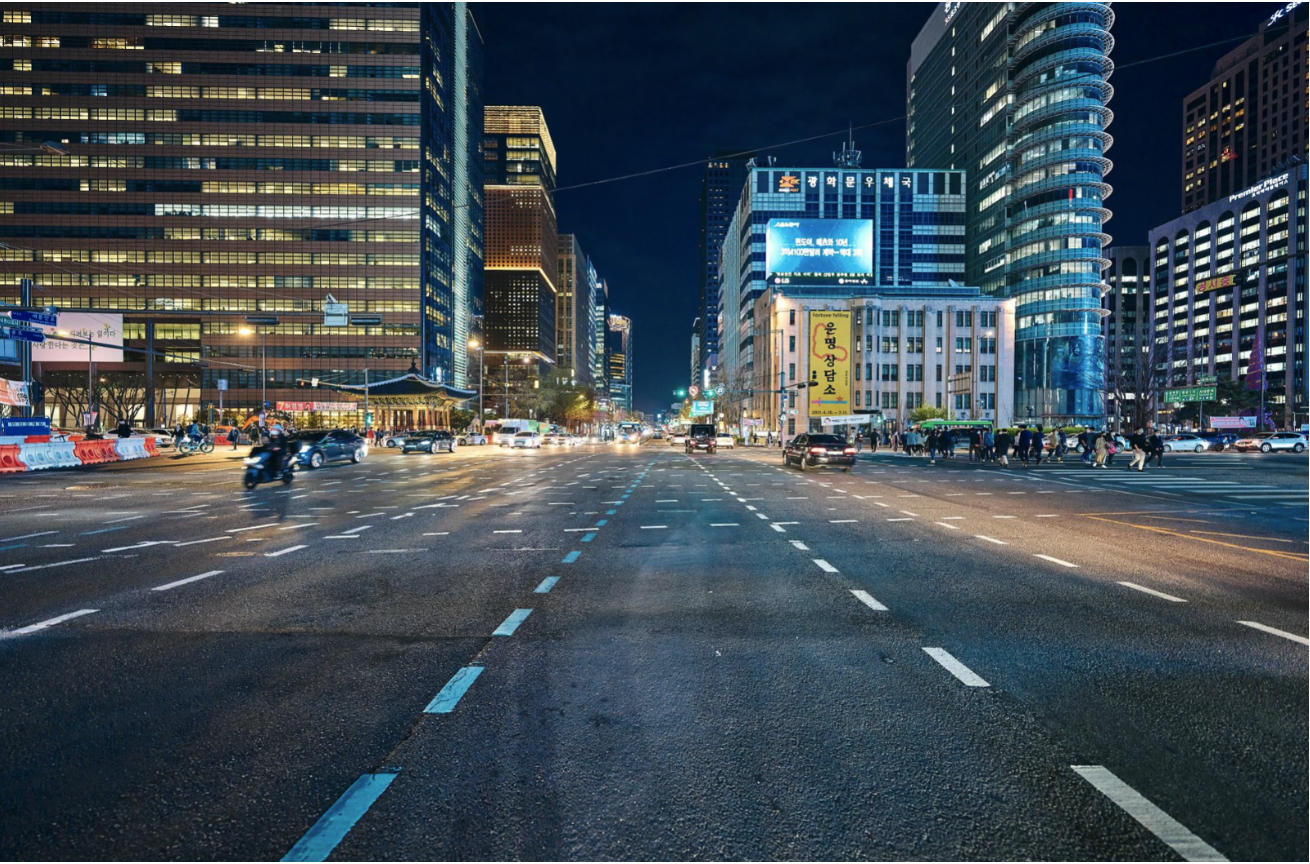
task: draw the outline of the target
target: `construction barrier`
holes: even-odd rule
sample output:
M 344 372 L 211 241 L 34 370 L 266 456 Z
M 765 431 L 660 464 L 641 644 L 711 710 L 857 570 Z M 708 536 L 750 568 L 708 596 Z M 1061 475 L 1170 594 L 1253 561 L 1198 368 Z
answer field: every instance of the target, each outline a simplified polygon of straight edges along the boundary
M 146 451 L 145 438 L 119 438 L 114 441 L 115 450 L 121 460 L 130 460 L 148 458 L 150 454 Z
M 154 437 L 148 437 L 144 439 L 146 450 L 150 456 L 156 456 L 161 455 L 157 445 L 157 439 Z
M 20 444 L 0 444 L 0 474 L 22 472 L 27 470 L 26 464 L 20 461 Z
M 71 442 L 50 442 L 39 446 L 48 448 L 54 464 L 50 467 L 64 468 L 71 467 L 78 467 L 82 465 L 75 452 L 75 444 Z
M 22 444 L 20 448 L 19 459 L 32 471 L 41 470 L 56 467 L 54 455 L 50 453 L 48 444 Z
M 56 468 L 65 468 L 147 458 L 160 455 L 155 437 L 126 438 L 122 439 L 50 441 L 47 436 L 0 436 L 0 474 L 5 474 Z

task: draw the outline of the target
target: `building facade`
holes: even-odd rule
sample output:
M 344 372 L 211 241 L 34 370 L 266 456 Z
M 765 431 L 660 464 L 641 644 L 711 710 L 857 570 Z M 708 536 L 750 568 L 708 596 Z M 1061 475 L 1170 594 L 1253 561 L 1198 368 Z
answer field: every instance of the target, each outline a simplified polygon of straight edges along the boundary
M 1280 426 L 1289 427 L 1307 420 L 1306 258 L 1307 164 L 1300 164 L 1152 230 L 1148 238 L 1151 257 L 1151 306 L 1164 386 L 1196 385 L 1199 375 L 1210 375 L 1234 381 L 1247 377 L 1252 354 L 1261 345 L 1267 380 L 1267 402 Z
M 422 4 L 422 179 L 423 368 L 428 379 L 464 388 L 475 386 L 478 370 L 470 360 L 469 342 L 474 332 L 474 322 L 483 315 L 483 222 L 482 129 L 484 109 L 481 91 L 483 52 L 482 38 L 466 2 Z
M 1280 8 L 1259 25 L 1259 33 L 1222 57 L 1215 65 L 1209 81 L 1182 100 L 1182 212 L 1192 211 L 1256 184 L 1259 179 L 1280 171 L 1293 156 L 1304 156 L 1307 149 L 1307 118 L 1310 108 L 1307 84 L 1308 37 L 1307 28 L 1310 6 L 1292 3 Z
M 719 148 L 713 158 L 706 163 L 700 198 L 700 251 L 699 262 L 701 267 L 700 360 L 691 382 L 703 387 L 712 386 L 717 373 L 720 335 L 719 265 L 722 245 L 738 201 L 754 152 Z
M 700 386 L 701 382 L 702 354 L 702 325 L 701 320 L 698 316 L 693 322 L 690 340 L 690 351 L 689 382 L 694 385 Z
M 318 377 L 341 383 L 362 383 L 367 368 L 375 378 L 399 376 L 421 359 L 423 294 L 420 258 L 421 104 L 420 8 L 399 6 L 307 4 L 256 11 L 254 7 L 217 3 L 125 5 L 32 3 L 5 12 L 0 67 L 4 104 L 0 119 L 0 259 L 0 301 L 17 303 L 22 277 L 39 283 L 38 302 L 121 320 L 125 362 L 97 364 L 98 376 L 144 392 L 132 419 L 158 423 L 207 414 L 225 382 L 225 407 L 251 411 L 266 390 L 268 402 L 305 399 L 296 382 Z M 86 362 L 66 359 L 34 369 L 61 413 L 76 414 L 87 405 Z M 357 313 L 380 314 L 381 325 L 327 327 L 322 306 L 328 293 Z M 58 142 L 66 154 L 40 152 L 45 141 Z M 147 363 L 146 350 L 167 351 Z
M 757 298 L 757 317 L 768 322 L 771 337 L 758 343 L 754 393 L 747 398 L 742 418 L 760 422 L 747 424 L 789 437 L 804 431 L 821 431 L 823 421 L 812 412 L 821 391 L 816 387 L 794 389 L 797 383 L 818 379 L 827 347 L 819 344 L 814 312 L 846 312 L 842 346 L 849 346 L 850 415 L 879 429 L 893 430 L 909 426 L 911 411 L 924 405 L 946 409 L 954 420 L 992 420 L 998 427 L 1029 419 L 1015 416 L 1012 367 L 1016 301 L 984 295 L 977 288 L 949 287 L 922 293 L 876 288 L 859 297 L 842 292 L 791 294 L 773 291 Z M 778 390 L 788 391 L 784 401 Z
M 484 333 L 488 377 L 507 362 L 518 387 L 529 386 L 553 374 L 556 361 L 559 239 L 554 201 L 556 154 L 541 108 L 529 106 L 486 106 L 484 135 L 485 233 Z
M 593 324 L 596 299 L 599 288 L 596 271 L 573 234 L 561 234 L 559 246 L 559 288 L 556 307 L 556 356 L 557 374 L 571 383 L 586 386 L 593 385 L 593 356 L 595 352 L 595 336 Z
M 1142 425 L 1146 419 L 1146 412 L 1154 407 L 1150 393 L 1156 377 L 1153 358 L 1153 322 L 1150 298 L 1150 251 L 1148 246 L 1116 246 L 1104 252 L 1110 263 L 1105 273 L 1107 288 L 1104 299 L 1107 314 L 1102 323 L 1107 355 L 1107 417 L 1124 419 L 1110 424 L 1117 428 Z
M 854 231 L 869 243 L 862 270 L 841 278 L 849 294 L 859 294 L 874 286 L 905 289 L 946 286 L 964 281 L 965 175 L 963 171 L 870 170 L 851 167 L 813 168 L 784 168 L 752 165 L 744 183 L 720 254 L 720 383 L 739 390 L 754 376 L 754 346 L 769 337 L 768 321 L 758 321 L 756 301 L 773 287 L 795 293 L 812 289 L 831 295 L 833 278 L 812 285 L 808 277 L 769 271 L 769 233 L 771 220 L 795 220 L 797 224 L 823 230 L 823 222 L 835 232 Z
M 616 415 L 621 412 L 627 413 L 633 411 L 632 396 L 633 368 L 632 341 L 632 322 L 628 317 L 616 314 L 610 314 L 608 319 L 607 346 L 606 357 L 608 368 L 608 386 L 611 411 Z
M 1102 227 L 1111 215 L 1107 208 L 1111 113 L 1109 109 L 1113 12 L 1105 3 L 950 3 L 939 4 L 913 43 L 907 78 L 907 166 L 968 169 L 967 281 L 989 294 L 1017 299 L 1015 383 L 1020 417 L 1029 412 L 1047 421 L 1094 423 L 1103 418 L 1104 347 L 1101 336 L 1103 248 L 1110 241 Z

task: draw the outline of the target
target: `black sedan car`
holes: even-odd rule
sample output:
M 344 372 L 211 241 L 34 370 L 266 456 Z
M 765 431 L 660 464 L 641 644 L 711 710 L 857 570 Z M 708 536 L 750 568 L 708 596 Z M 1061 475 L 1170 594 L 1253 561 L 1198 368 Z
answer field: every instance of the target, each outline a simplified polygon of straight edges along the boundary
M 343 429 L 332 430 L 302 430 L 291 435 L 288 440 L 288 449 L 298 465 L 313 468 L 319 468 L 328 461 L 339 460 L 348 460 L 355 463 L 362 462 L 368 451 L 367 442 L 357 434 Z
M 802 433 L 791 440 L 784 449 L 784 465 L 797 464 L 801 470 L 822 465 L 840 466 L 849 473 L 854 465 L 856 456 L 856 448 L 848 443 L 843 437 L 831 434 L 809 433 Z
M 432 454 L 442 451 L 453 452 L 457 445 L 456 438 L 452 433 L 446 430 L 427 430 L 410 433 L 406 437 L 401 447 L 403 455 L 412 452 L 424 452 Z

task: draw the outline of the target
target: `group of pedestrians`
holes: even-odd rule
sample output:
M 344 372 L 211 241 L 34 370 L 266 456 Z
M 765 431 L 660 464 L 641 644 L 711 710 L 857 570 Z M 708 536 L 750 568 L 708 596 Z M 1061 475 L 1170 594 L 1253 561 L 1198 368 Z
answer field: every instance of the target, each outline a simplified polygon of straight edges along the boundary
M 1084 430 L 1073 439 L 1064 429 L 1047 430 L 1040 424 L 1034 428 L 1024 427 L 1013 433 L 1008 430 L 972 429 L 967 431 L 910 429 L 890 435 L 887 443 L 893 450 L 913 456 L 927 455 L 933 465 L 938 458 L 956 459 L 959 445 L 967 442 L 969 462 L 974 463 L 994 463 L 1003 468 L 1010 468 L 1012 458 L 1017 465 L 1040 467 L 1043 461 L 1064 462 L 1072 446 L 1081 448 L 1083 464 L 1096 468 L 1106 468 L 1113 463 L 1115 455 L 1131 449 L 1134 458 L 1130 466 L 1140 471 L 1154 461 L 1157 467 L 1163 468 L 1164 442 L 1160 433 L 1139 428 L 1127 439 L 1108 430 Z

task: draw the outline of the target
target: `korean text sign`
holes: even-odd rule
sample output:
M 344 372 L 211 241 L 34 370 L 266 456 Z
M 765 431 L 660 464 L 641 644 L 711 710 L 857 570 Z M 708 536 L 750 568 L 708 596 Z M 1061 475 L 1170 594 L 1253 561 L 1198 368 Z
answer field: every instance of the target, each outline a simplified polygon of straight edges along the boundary
M 810 342 L 809 347 L 809 359 L 811 386 L 805 391 L 809 401 L 809 415 L 816 417 L 848 415 L 852 413 L 852 379 L 851 362 L 852 319 L 850 311 L 826 311 L 814 310 L 809 313 Z

